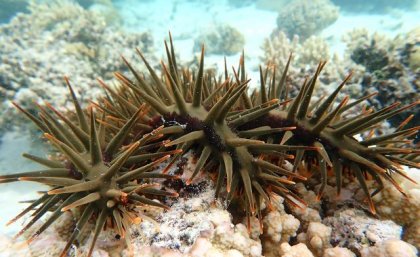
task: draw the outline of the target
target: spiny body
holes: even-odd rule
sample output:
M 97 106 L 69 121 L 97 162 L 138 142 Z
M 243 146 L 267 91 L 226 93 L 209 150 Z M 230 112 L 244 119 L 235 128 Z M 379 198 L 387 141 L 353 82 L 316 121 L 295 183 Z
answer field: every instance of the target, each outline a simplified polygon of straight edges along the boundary
M 259 90 L 248 96 L 244 60 L 242 56 L 238 70 L 233 69 L 233 77 L 230 78 L 225 64 L 224 77 L 218 78 L 204 72 L 204 47 L 197 73 L 179 69 L 172 43 L 166 46 L 167 64 L 162 63 L 162 73 L 160 77 L 138 50 L 150 75 L 148 79 L 123 59 L 132 73 L 134 81 L 119 73 L 115 73 L 120 85 L 116 90 L 100 82 L 107 92 L 106 96 L 94 105 L 101 118 L 97 119 L 94 110 L 82 110 L 69 84 L 75 107 L 75 113 L 63 114 L 47 104 L 48 110 L 41 108 L 39 118 L 18 107 L 44 132 L 46 137 L 63 156 L 60 161 L 41 158 L 29 155 L 25 156 L 48 167 L 42 171 L 1 176 L 1 182 L 11 182 L 19 180 L 40 182 L 54 187 L 36 200 L 12 221 L 16 220 L 31 210 L 35 210 L 34 217 L 17 236 L 21 234 L 49 211 L 54 212 L 34 235 L 41 233 L 64 211 L 77 208 L 82 210 L 82 214 L 66 247 L 63 251 L 63 257 L 89 219 L 97 219 L 89 255 L 101 230 L 109 226 L 122 236 L 139 214 L 134 209 L 137 204 L 148 204 L 168 208 L 150 199 L 159 196 L 177 196 L 156 188 L 147 181 L 154 178 L 173 179 L 177 177 L 166 174 L 167 168 L 161 173 L 149 172 L 158 164 L 169 158 L 169 166 L 176 162 L 187 150 L 194 149 L 198 158 L 192 177 L 187 180 L 188 185 L 203 170 L 216 174 L 216 196 L 222 196 L 230 202 L 238 202 L 247 217 L 256 216 L 261 220 L 262 202 L 269 206 L 273 194 L 281 195 L 293 206 L 303 206 L 303 202 L 293 190 L 294 180 L 307 180 L 297 172 L 297 167 L 303 163 L 312 171 L 320 175 L 321 186 L 318 193 L 320 199 L 327 181 L 327 169 L 333 169 L 337 180 L 337 191 L 340 192 L 344 172 L 357 178 L 368 199 L 371 211 L 376 212 L 370 197 L 382 189 L 382 179 L 390 181 L 401 191 L 394 178 L 395 173 L 406 177 L 400 166 L 419 167 L 419 151 L 409 147 L 410 142 L 404 139 L 417 132 L 419 128 L 402 129 L 407 124 L 402 124 L 394 133 L 358 141 L 353 136 L 366 130 L 374 128 L 376 124 L 418 103 L 397 109 L 397 104 L 376 112 L 370 109 L 352 118 L 345 118 L 342 114 L 369 97 L 365 97 L 348 104 L 348 98 L 344 98 L 336 107 L 332 106 L 347 77 L 327 99 L 312 104 L 311 100 L 317 79 L 325 63 L 321 63 L 313 76 L 305 82 L 296 98 L 289 99 L 286 81 L 291 56 L 279 81 L 273 73 L 269 78 L 269 69 L 261 70 L 261 85 Z M 371 194 L 366 184 L 367 175 L 371 176 L 377 184 L 377 190 Z M 292 170 L 285 168 L 287 161 L 293 162 L 294 166 Z

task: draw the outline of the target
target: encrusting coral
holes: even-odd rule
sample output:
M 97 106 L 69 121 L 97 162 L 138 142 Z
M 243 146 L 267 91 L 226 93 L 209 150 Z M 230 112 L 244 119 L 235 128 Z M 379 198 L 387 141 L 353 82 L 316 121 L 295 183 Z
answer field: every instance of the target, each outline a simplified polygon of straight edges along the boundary
M 28 241 L 32 241 L 66 210 L 81 214 L 63 251 L 62 257 L 89 221 L 94 221 L 93 237 L 88 255 L 92 253 L 97 238 L 105 226 L 121 237 L 129 232 L 130 225 L 148 217 L 136 210 L 137 205 L 149 205 L 166 208 L 166 197 L 177 196 L 181 188 L 194 186 L 195 180 L 203 172 L 213 180 L 215 196 L 226 201 L 235 219 L 245 219 L 251 233 L 254 221 L 258 221 L 260 233 L 264 232 L 264 222 L 268 228 L 266 232 L 279 230 L 264 220 L 269 210 L 275 209 L 275 198 L 282 197 L 288 210 L 304 208 L 306 204 L 297 193 L 296 180 L 304 183 L 311 175 L 320 182 L 314 199 L 322 200 L 329 177 L 334 177 L 337 194 L 341 193 L 344 179 L 357 181 L 372 213 L 376 212 L 372 197 L 383 189 L 384 181 L 392 184 L 400 193 L 405 194 L 398 183 L 399 178 L 410 180 L 401 166 L 419 168 L 419 152 L 405 139 L 418 132 L 419 127 L 405 128 L 405 123 L 389 134 L 373 137 L 374 133 L 358 140 L 354 136 L 366 131 L 374 131 L 377 124 L 418 104 L 417 102 L 401 107 L 396 103 L 377 111 L 366 107 L 358 116 L 346 117 L 345 113 L 373 95 L 350 102 L 347 96 L 335 105 L 335 99 L 350 77 L 346 77 L 329 96 L 313 102 L 311 98 L 318 78 L 326 63 L 321 61 L 312 77 L 306 77 L 295 99 L 289 99 L 289 85 L 286 80 L 291 59 L 290 56 L 281 75 L 269 69 L 261 69 L 260 89 L 248 94 L 244 57 L 240 59 L 238 70 L 234 69 L 231 76 L 227 68 L 219 78 L 204 71 L 204 46 L 202 50 L 199 67 L 196 72 L 178 67 L 171 36 L 169 44 L 165 44 L 167 63 L 162 62 L 161 74 L 157 73 L 138 49 L 137 52 L 145 64 L 148 76 L 137 70 L 127 60 L 123 59 L 133 78 L 118 72 L 114 74 L 120 83 L 116 88 L 99 81 L 107 94 L 86 109 L 81 108 L 69 83 L 70 94 L 75 108 L 75 112 L 61 113 L 48 104 L 41 108 L 38 117 L 16 105 L 24 113 L 43 131 L 45 136 L 56 149 L 56 155 L 49 159 L 26 155 L 29 159 L 47 166 L 47 170 L 0 176 L 1 182 L 34 181 L 53 186 L 12 221 L 33 210 L 33 217 L 17 236 L 21 234 L 49 211 L 53 212 Z M 185 181 L 175 182 L 179 175 L 168 172 L 190 149 L 198 161 L 192 173 Z M 308 222 L 308 239 L 315 253 L 331 246 L 324 235 L 315 234 L 313 227 L 322 224 Z M 285 225 L 284 240 L 295 235 L 300 223 L 290 215 L 280 213 L 279 222 Z M 286 253 L 295 248 L 312 255 L 307 247 L 291 246 L 284 242 L 280 250 Z M 149 171 L 166 159 L 165 167 L 159 172 Z M 166 191 L 166 187 L 176 191 Z M 273 237 L 275 241 L 283 240 Z

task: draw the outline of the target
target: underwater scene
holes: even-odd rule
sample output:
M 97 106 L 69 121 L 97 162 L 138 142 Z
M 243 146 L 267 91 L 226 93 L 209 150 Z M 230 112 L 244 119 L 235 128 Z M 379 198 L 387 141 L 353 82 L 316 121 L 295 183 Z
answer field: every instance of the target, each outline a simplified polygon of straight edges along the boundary
M 136 257 L 140 256 L 237 257 L 414 257 L 419 255 L 420 237 L 420 0 L 100 0 L 0 0 L 0 257 Z

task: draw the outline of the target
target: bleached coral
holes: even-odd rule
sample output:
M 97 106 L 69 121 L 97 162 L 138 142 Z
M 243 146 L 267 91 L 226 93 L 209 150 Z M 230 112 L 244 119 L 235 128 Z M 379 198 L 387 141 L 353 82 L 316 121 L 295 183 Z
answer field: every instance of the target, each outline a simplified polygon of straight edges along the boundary
M 289 38 L 292 38 L 295 34 L 304 39 L 309 38 L 310 36 L 318 33 L 336 21 L 339 15 L 339 9 L 332 3 L 328 0 L 314 0 L 310 1 L 302 0 L 292 1 L 280 11 L 277 21 L 278 30 L 285 31 Z
M 356 256 L 353 252 L 346 248 L 336 247 L 332 248 L 325 249 L 324 254 L 323 253 L 322 257 L 356 257 Z
M 302 197 L 302 199 L 309 205 L 305 208 L 292 207 L 292 211 L 293 215 L 300 220 L 302 229 L 306 230 L 311 222 L 321 222 L 321 217 L 319 212 L 320 208 L 320 202 L 316 200 L 316 195 L 313 191 L 306 189 L 305 185 L 301 183 L 296 184 L 296 188 L 299 193 Z
M 300 221 L 293 216 L 294 215 L 287 214 L 283 211 L 275 210 L 271 211 L 264 217 L 263 222 L 264 233 L 261 237 L 262 242 L 264 250 L 264 256 L 268 257 L 272 257 L 279 256 L 281 249 L 279 245 L 284 242 L 289 242 L 291 237 L 295 237 L 298 230 L 300 226 Z
M 308 229 L 306 235 L 307 242 L 311 249 L 319 256 L 323 253 L 323 250 L 332 246 L 330 245 L 331 233 L 332 229 L 329 227 L 321 223 L 317 222 L 311 222 L 308 227 Z
M 361 250 L 361 256 L 364 257 L 416 257 L 418 252 L 415 247 L 403 241 L 393 239 L 395 240 L 388 240 L 380 243 L 374 246 L 365 248 Z
M 310 250 L 309 250 L 305 244 L 301 243 L 292 246 L 287 243 L 282 243 L 280 246 L 281 249 L 280 254 L 281 257 L 314 257 L 314 256 Z
M 271 211 L 265 216 L 263 221 L 264 227 L 264 236 L 269 237 L 272 241 L 277 243 L 282 242 L 288 242 L 290 239 L 290 237 L 296 236 L 296 233 L 301 223 L 293 215 L 287 214 L 281 214 L 276 211 Z
M 405 197 L 392 185 L 389 183 L 384 183 L 384 189 L 377 195 L 373 199 L 376 205 L 377 211 L 381 217 L 393 220 L 399 224 L 405 226 L 405 232 L 404 237 L 408 242 L 420 247 L 420 227 L 419 223 L 420 217 L 420 188 L 410 185 L 411 182 L 403 182 L 401 186 L 407 196 Z

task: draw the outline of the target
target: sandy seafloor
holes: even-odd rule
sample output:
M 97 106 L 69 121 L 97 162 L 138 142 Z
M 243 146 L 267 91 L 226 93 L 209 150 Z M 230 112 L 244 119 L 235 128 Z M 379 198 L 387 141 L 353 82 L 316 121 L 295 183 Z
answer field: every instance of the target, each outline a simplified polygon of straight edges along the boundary
M 224 1 L 177 1 L 177 5 L 172 4 L 176 1 L 162 0 L 149 1 L 122 0 L 114 2 L 123 19 L 126 29 L 133 31 L 151 31 L 159 57 L 163 57 L 163 40 L 167 38 L 168 31 L 172 32 L 176 50 L 183 60 L 191 60 L 195 35 L 214 24 L 228 24 L 238 29 L 244 36 L 246 41 L 245 50 L 248 72 L 254 71 L 250 75 L 253 80 L 250 84 L 257 85 L 258 81 L 256 69 L 260 63 L 260 57 L 262 53 L 261 47 L 265 38 L 269 36 L 276 26 L 277 13 L 269 11 L 256 9 L 254 5 L 237 8 L 229 5 Z M 370 31 L 377 31 L 391 36 L 408 31 L 420 23 L 420 15 L 418 11 L 395 10 L 390 14 L 357 14 L 341 12 L 337 21 L 322 32 L 321 36 L 327 38 L 332 50 L 341 55 L 344 51 L 344 45 L 341 40 L 342 36 L 354 28 L 366 28 Z M 14 132 L 5 134 L 1 140 L 0 151 L 0 174 L 33 170 L 39 167 L 21 157 L 21 152 L 31 152 L 42 156 L 45 150 L 39 144 L 39 140 L 34 140 L 37 136 Z M 11 184 L 0 184 L 0 234 L 13 235 L 24 221 L 23 219 L 10 226 L 5 227 L 5 223 L 18 213 L 25 206 L 17 201 L 34 198 L 36 190 L 43 190 L 41 185 L 30 183 L 13 183 Z M 206 60 L 206 65 L 216 64 L 221 68 L 223 63 L 223 55 L 210 55 Z M 239 53 L 227 58 L 229 65 L 236 65 L 239 58 Z

